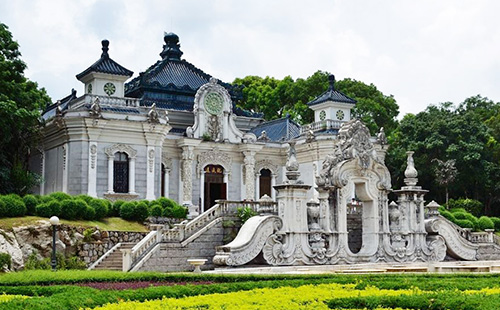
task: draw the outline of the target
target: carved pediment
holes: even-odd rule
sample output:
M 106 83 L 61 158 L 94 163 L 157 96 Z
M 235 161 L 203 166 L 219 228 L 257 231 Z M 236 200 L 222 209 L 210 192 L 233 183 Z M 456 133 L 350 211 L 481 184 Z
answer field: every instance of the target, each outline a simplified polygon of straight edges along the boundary
M 230 175 L 231 171 L 232 159 L 227 153 L 221 152 L 217 146 L 211 150 L 198 155 L 198 160 L 197 169 L 198 177 L 201 177 L 204 167 L 209 164 L 214 165 L 219 165 L 223 167 L 225 171 Z
M 105 153 L 109 156 L 107 157 L 113 157 L 116 152 L 123 152 L 127 154 L 130 158 L 135 158 L 137 154 L 137 151 L 130 146 L 130 145 L 118 143 L 113 145 L 112 146 L 105 149 Z

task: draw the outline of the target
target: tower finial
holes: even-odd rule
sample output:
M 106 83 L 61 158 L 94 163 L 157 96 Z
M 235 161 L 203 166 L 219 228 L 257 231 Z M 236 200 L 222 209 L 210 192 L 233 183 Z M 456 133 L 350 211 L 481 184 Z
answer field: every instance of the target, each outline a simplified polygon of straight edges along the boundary
M 335 77 L 332 73 L 330 76 L 329 74 L 329 89 L 331 90 L 335 90 L 334 86 L 335 82 Z
M 102 53 L 101 57 L 105 57 L 105 58 L 109 57 L 108 50 L 109 52 L 109 41 L 107 39 L 103 39 L 101 43 L 102 43 Z

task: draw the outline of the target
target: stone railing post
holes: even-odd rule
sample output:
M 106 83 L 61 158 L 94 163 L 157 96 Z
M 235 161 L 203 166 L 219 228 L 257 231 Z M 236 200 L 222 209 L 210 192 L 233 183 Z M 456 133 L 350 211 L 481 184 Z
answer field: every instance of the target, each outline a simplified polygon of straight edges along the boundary
M 120 249 L 120 252 L 121 250 L 123 256 L 122 267 L 122 271 L 124 272 L 128 272 L 132 264 L 131 249 Z
M 427 210 L 426 217 L 429 218 L 434 218 L 440 215 L 439 211 L 438 210 L 440 206 L 438 203 L 433 200 L 424 208 Z
M 493 243 L 494 241 L 494 231 L 496 230 L 492 229 L 485 229 L 485 231 L 487 234 L 487 238 L 489 243 Z

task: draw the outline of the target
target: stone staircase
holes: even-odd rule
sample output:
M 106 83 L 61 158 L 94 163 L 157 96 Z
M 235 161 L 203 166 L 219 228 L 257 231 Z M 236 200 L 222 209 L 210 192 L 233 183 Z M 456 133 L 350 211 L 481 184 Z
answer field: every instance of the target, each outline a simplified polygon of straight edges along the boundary
M 138 243 L 119 243 L 112 248 L 88 268 L 90 270 L 97 269 L 131 271 L 138 271 L 142 266 L 156 251 L 160 249 L 160 245 L 168 244 L 184 248 L 189 244 L 203 235 L 216 225 L 220 225 L 224 216 L 235 215 L 237 208 L 244 207 L 250 207 L 256 211 L 261 211 L 261 207 L 271 208 L 276 213 L 276 206 L 272 203 L 261 206 L 259 202 L 252 202 L 228 201 L 222 200 L 209 209 L 190 221 L 185 221 L 170 229 L 165 229 L 160 225 L 156 225 L 152 231 Z
M 122 249 L 130 249 L 130 250 L 134 247 L 135 243 L 119 243 L 104 255 L 97 261 L 88 269 L 101 270 L 112 270 L 123 271 L 123 256 Z

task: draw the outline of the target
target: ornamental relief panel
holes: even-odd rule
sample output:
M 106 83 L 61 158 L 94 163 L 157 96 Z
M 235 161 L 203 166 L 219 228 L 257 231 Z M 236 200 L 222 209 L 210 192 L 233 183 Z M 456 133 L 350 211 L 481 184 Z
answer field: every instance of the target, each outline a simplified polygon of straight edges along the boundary
M 165 169 L 170 170 L 172 170 L 172 159 L 166 154 L 162 154 L 162 163 L 165 167 Z
M 273 164 L 270 160 L 266 159 L 258 161 L 257 161 L 255 165 L 255 170 L 257 175 L 260 175 L 260 171 L 263 169 L 267 169 L 270 170 L 272 175 L 277 176 L 279 170 L 277 165 Z
M 211 150 L 198 155 L 198 159 L 197 170 L 198 178 L 200 178 L 203 172 L 204 167 L 209 164 L 222 166 L 230 178 L 231 173 L 232 159 L 227 153 L 221 152 L 217 146 Z
M 137 150 L 136 150 L 129 145 L 118 143 L 117 143 L 105 149 L 105 153 L 106 153 L 108 157 L 113 157 L 116 152 L 122 152 L 126 153 L 129 157 L 130 158 L 135 158 L 137 154 Z

